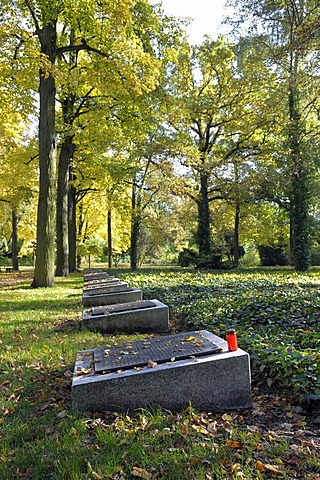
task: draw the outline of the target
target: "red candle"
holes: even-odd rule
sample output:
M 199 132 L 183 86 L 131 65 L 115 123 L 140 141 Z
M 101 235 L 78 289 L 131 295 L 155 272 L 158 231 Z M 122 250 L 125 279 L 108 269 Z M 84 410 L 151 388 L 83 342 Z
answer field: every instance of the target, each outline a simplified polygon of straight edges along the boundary
M 226 332 L 226 339 L 228 346 L 228 350 L 231 351 L 236 351 L 238 348 L 237 340 L 237 336 L 235 330 L 233 329 L 231 329 Z

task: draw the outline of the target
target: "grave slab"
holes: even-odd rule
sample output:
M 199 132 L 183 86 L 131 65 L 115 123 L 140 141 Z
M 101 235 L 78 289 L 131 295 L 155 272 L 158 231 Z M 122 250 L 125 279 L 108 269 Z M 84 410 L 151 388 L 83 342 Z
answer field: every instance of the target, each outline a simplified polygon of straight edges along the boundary
M 83 293 L 82 298 L 82 302 L 84 306 L 99 306 L 130 302 L 138 301 L 142 301 L 142 292 L 140 289 L 127 287 L 123 287 L 123 289 L 114 292 L 102 293 L 98 293 L 94 294 L 93 292 L 87 293 Z
M 251 408 L 250 364 L 248 353 L 240 349 L 234 352 L 229 352 L 225 341 L 207 330 L 154 337 L 147 337 L 144 341 L 128 342 L 119 346 L 103 347 L 77 352 L 72 387 L 72 397 L 73 407 L 79 411 L 95 412 L 110 411 L 125 412 L 144 407 L 150 408 L 156 406 L 173 411 L 179 411 L 191 405 L 199 411 L 221 411 L 245 409 Z
M 84 280 L 83 285 L 84 288 L 89 288 L 103 284 L 107 285 L 111 285 L 114 283 L 118 283 L 121 281 L 120 278 L 114 277 L 107 277 L 105 278 L 100 278 L 97 280 L 87 280 L 89 281 Z
M 92 267 L 94 268 L 85 268 L 83 271 L 84 275 L 96 273 L 106 272 L 106 271 L 102 269 L 97 267 Z
M 112 275 L 107 274 L 109 273 L 103 272 L 97 272 L 99 273 L 95 273 L 84 275 L 84 282 L 95 281 L 103 279 L 108 280 L 108 279 L 112 279 L 115 277 Z
M 152 333 L 169 332 L 169 311 L 168 306 L 155 299 L 153 299 L 114 305 L 93 307 L 83 311 L 82 324 L 83 327 L 93 331 L 97 331 L 102 333 L 131 332 Z
M 83 293 L 87 293 L 90 294 L 91 292 L 102 293 L 110 291 L 122 290 L 126 288 L 129 288 L 127 283 L 118 281 L 116 282 L 110 282 L 104 283 L 106 282 L 96 283 L 89 286 L 84 286 L 83 291 Z

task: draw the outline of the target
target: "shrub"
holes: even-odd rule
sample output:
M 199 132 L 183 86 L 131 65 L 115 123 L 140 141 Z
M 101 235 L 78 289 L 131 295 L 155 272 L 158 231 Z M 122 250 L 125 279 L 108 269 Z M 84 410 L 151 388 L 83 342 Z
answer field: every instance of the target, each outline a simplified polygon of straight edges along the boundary
M 261 264 L 263 266 L 283 266 L 289 264 L 289 260 L 283 247 L 280 246 L 276 247 L 267 246 L 263 245 L 259 245 L 258 248 Z
M 196 266 L 198 256 L 197 254 L 194 250 L 190 249 L 184 248 L 182 252 L 179 253 L 178 260 L 178 265 L 182 267 Z
M 219 269 L 221 268 L 223 263 L 222 258 L 223 260 L 223 256 L 221 253 L 213 252 L 209 252 L 211 253 L 201 255 L 198 259 L 196 265 L 197 268 Z

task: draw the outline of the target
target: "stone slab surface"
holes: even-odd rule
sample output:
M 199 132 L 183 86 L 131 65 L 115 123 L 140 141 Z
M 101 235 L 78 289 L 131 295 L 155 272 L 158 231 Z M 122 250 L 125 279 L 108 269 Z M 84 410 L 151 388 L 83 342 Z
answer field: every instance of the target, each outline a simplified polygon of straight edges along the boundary
M 153 300 L 141 300 L 143 301 L 129 302 L 125 303 L 106 306 L 97 306 L 93 307 L 88 311 L 92 316 L 99 315 L 108 315 L 112 313 L 119 312 L 125 312 L 135 310 L 139 310 L 154 307 L 160 302 Z
M 169 331 L 169 311 L 168 306 L 155 299 L 146 301 L 147 300 L 132 302 L 120 303 L 113 305 L 99 306 L 84 310 L 82 322 L 83 327 L 94 331 L 98 331 L 102 333 L 131 332 L 152 333 Z
M 94 349 L 94 369 L 95 373 L 109 373 L 113 371 L 134 369 L 136 367 L 147 367 L 150 359 L 157 364 L 171 362 L 184 359 L 203 356 L 219 352 L 223 349 L 207 339 L 200 332 L 194 332 L 191 336 L 188 331 L 173 335 L 163 335 L 152 338 L 149 337 L 143 340 L 132 342 L 128 341 L 120 345 L 113 345 L 107 348 L 103 347 Z
M 115 282 L 117 283 L 113 283 L 105 284 L 106 283 L 100 284 L 101 285 L 96 284 L 87 288 L 85 286 L 83 289 L 83 293 L 90 295 L 93 295 L 99 293 L 109 293 L 119 291 L 125 291 L 132 288 L 128 287 L 128 284 L 125 282 Z
M 94 267 L 92 268 L 85 268 L 83 271 L 84 275 L 96 273 L 100 273 L 102 272 L 106 273 L 106 271 L 101 268 Z
M 105 284 L 110 284 L 119 283 L 120 281 L 120 279 L 116 277 L 103 277 L 103 278 L 91 280 L 87 281 L 88 280 L 84 280 L 84 288 L 88 288 Z
M 79 411 L 98 412 L 109 410 L 122 412 L 131 411 L 139 408 L 158 406 L 171 411 L 179 411 L 191 405 L 196 409 L 202 411 L 220 411 L 244 409 L 251 408 L 251 386 L 249 354 L 239 348 L 236 352 L 227 352 L 227 342 L 207 331 L 203 330 L 198 333 L 222 348 L 221 352 L 207 355 L 179 360 L 175 360 L 158 364 L 153 363 L 151 358 L 148 366 L 137 368 L 131 368 L 108 373 L 95 373 L 95 349 L 78 352 L 75 363 L 74 378 L 72 384 L 72 397 L 73 407 Z M 189 332 L 191 337 L 196 332 Z
M 98 273 L 93 273 L 85 274 L 84 276 L 84 280 L 85 282 L 88 281 L 112 278 L 113 276 L 105 272 L 96 272 Z
M 135 301 L 142 301 L 142 290 L 135 288 L 128 288 L 127 290 L 109 293 L 104 293 L 90 294 L 83 293 L 82 302 L 84 306 L 95 306 L 110 305 L 114 304 L 130 302 Z

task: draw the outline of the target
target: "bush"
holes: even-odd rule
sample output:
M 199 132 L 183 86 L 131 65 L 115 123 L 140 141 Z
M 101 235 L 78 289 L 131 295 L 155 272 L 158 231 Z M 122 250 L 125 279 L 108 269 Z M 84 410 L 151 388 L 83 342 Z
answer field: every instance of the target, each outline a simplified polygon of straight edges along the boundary
M 267 246 L 263 245 L 259 245 L 258 248 L 261 264 L 263 266 L 283 266 L 289 264 L 289 260 L 283 247 L 280 246 L 276 247 Z
M 314 265 L 319 266 L 320 264 L 320 247 L 312 247 L 311 250 L 311 264 Z
M 179 253 L 178 260 L 178 265 L 182 267 L 184 267 L 195 266 L 197 262 L 198 257 L 197 253 L 193 250 L 185 248 L 184 248 L 182 252 Z
M 198 268 L 219 269 L 222 268 L 223 260 L 222 262 L 223 256 L 221 253 L 214 252 L 210 252 L 210 253 L 199 256 L 199 257 L 196 264 L 197 269 Z

